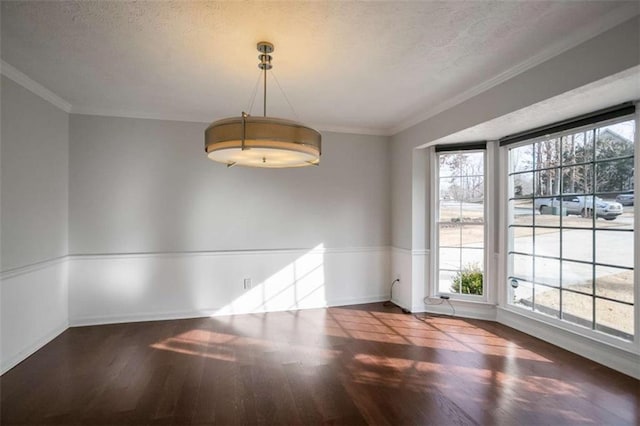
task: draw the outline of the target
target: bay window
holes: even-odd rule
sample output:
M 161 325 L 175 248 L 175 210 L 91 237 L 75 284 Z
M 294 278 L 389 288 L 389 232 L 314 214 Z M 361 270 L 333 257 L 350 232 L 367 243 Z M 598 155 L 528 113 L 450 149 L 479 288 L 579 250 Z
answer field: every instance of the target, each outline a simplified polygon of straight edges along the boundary
M 634 205 L 635 119 L 623 109 L 616 113 L 593 118 L 588 123 L 579 121 L 573 126 L 561 126 L 559 131 L 536 135 L 533 131 L 530 138 L 508 138 L 500 143 L 508 150 L 508 170 L 507 303 L 513 308 L 552 318 L 587 330 L 595 336 L 601 334 L 628 341 L 633 340 L 635 335 L 634 242 L 635 225 Z

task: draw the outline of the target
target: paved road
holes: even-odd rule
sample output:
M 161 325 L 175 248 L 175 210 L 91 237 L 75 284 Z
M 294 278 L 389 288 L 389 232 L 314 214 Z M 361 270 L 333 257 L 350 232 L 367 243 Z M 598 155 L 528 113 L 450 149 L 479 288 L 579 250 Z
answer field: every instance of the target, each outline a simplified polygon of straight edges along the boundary
M 633 207 L 625 207 L 625 213 L 611 222 L 601 219 L 597 219 L 597 226 L 608 226 L 596 231 L 595 252 L 595 261 L 606 264 L 630 267 L 634 267 L 633 232 L 612 232 L 605 229 L 634 229 Z M 585 228 L 585 230 L 563 230 L 562 235 L 562 254 L 565 259 L 574 260 L 593 261 L 592 229 Z M 483 264 L 483 252 L 479 250 L 468 250 L 463 248 L 461 260 L 460 253 L 457 249 L 441 249 L 441 261 L 440 268 L 453 269 L 459 268 L 460 264 L 476 263 Z M 552 256 L 560 256 L 560 231 L 537 234 L 535 240 L 536 254 Z M 560 262 L 552 259 L 538 259 L 536 261 L 536 273 L 538 280 L 558 285 Z M 563 273 L 564 284 L 581 282 L 591 277 L 590 266 L 565 262 Z M 533 271 L 532 257 L 517 256 L 514 262 L 514 270 L 516 275 L 523 276 L 531 276 Z M 533 236 L 525 236 L 517 238 L 514 242 L 516 248 L 532 247 L 533 241 Z M 596 277 L 607 275 L 623 271 L 609 268 L 596 268 Z M 470 203 L 464 203 L 464 210 L 482 210 L 482 205 Z M 531 210 L 524 208 L 516 208 L 516 215 L 523 215 L 530 214 Z M 481 247 L 481 244 L 471 244 L 465 247 Z
M 595 262 L 628 267 L 633 267 L 633 232 L 626 232 L 596 231 L 596 239 Z M 572 259 L 590 261 L 593 257 L 592 232 L 588 230 L 564 230 L 563 234 L 562 249 L 564 258 L 568 260 Z M 536 236 L 536 254 L 555 256 L 560 255 L 560 232 L 544 234 Z M 559 270 L 559 262 L 551 259 L 537 259 L 536 274 L 540 278 L 544 277 L 543 281 L 553 283 L 557 282 Z M 517 275 L 531 275 L 532 269 L 530 258 L 518 257 L 514 264 L 514 270 Z M 533 237 L 518 237 L 516 243 L 520 246 L 531 246 Z M 579 275 L 583 275 L 585 268 L 572 263 L 565 265 Z M 596 268 L 596 276 L 612 273 L 601 268 Z M 565 280 L 570 277 L 565 272 Z

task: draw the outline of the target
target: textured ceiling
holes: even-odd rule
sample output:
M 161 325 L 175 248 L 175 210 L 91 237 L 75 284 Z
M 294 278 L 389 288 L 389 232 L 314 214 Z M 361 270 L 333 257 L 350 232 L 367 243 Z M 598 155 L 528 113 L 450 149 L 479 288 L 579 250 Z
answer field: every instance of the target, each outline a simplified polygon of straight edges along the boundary
M 207 122 L 246 111 L 258 77 L 256 41 L 267 40 L 275 44 L 274 73 L 296 112 L 292 111 L 272 78 L 269 82 L 268 115 L 297 119 L 328 129 L 347 129 L 386 134 L 483 89 L 509 75 L 574 45 L 638 13 L 638 2 L 587 1 L 521 2 L 299 2 L 145 2 L 141 1 L 53 2 L 1 2 L 1 58 L 70 103 L 75 112 L 167 118 Z M 252 114 L 261 114 L 258 100 Z

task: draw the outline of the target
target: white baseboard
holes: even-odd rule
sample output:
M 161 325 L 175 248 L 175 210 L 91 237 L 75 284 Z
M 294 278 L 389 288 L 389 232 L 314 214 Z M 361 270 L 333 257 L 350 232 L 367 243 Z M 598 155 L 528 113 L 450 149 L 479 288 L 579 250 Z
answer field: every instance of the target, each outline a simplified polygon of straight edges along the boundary
M 391 301 L 392 303 L 402 309 L 406 310 L 410 312 L 413 312 L 411 306 L 407 304 L 403 303 L 403 301 L 398 300 L 395 298 L 394 297 Z
M 193 311 L 165 312 L 151 312 L 121 315 L 87 316 L 82 317 L 70 318 L 70 327 L 77 327 L 128 323 L 173 320 L 199 318 L 216 316 L 216 310 L 197 310 Z
M 0 375 L 1 375 L 8 371 L 26 359 L 38 350 L 68 329 L 69 325 L 67 322 L 60 324 L 44 335 L 36 340 L 29 346 L 20 350 L 12 356 L 7 359 L 3 359 L 0 368 Z
M 497 308 L 497 322 L 537 338 L 606 366 L 640 380 L 640 355 L 623 350 L 574 333 L 516 313 L 502 308 Z
M 422 304 L 413 307 L 413 312 L 419 312 L 432 313 L 442 315 L 453 315 L 455 310 L 455 316 L 459 317 L 492 321 L 496 321 L 496 309 L 495 305 L 484 303 L 460 301 L 458 300 L 450 300 L 451 305 L 445 301 L 444 302 L 431 305 L 426 305 Z M 443 299 L 434 299 L 435 302 Z
M 76 327 L 137 322 L 160 321 L 225 316 L 251 314 L 271 312 L 281 312 L 286 310 L 268 310 L 262 309 L 243 312 L 240 311 L 232 313 L 222 311 L 222 307 L 217 309 L 210 309 L 190 311 L 168 312 L 153 312 L 128 315 L 99 316 L 71 318 L 69 326 Z M 386 299 L 382 296 L 365 298 L 344 300 L 328 303 L 324 306 L 316 307 L 305 307 L 291 310 L 319 309 L 320 308 L 345 306 L 368 303 L 382 302 Z
M 388 300 L 388 295 L 377 295 L 375 296 L 371 296 L 356 298 L 347 298 L 334 300 L 327 302 L 327 307 L 338 307 L 343 306 L 363 304 L 372 303 L 380 303 L 384 302 Z
M 227 312 L 222 308 L 186 311 L 164 312 L 152 312 L 129 315 L 94 316 L 71 318 L 69 326 L 75 327 L 127 323 L 134 322 L 161 321 L 223 316 L 251 314 L 274 312 L 291 311 L 289 310 L 274 310 L 258 309 L 244 312 L 240 311 L 232 313 Z M 383 295 L 360 298 L 345 299 L 330 301 L 325 306 L 311 307 L 304 307 L 290 310 L 319 309 L 329 307 L 336 307 L 379 302 L 381 303 L 387 300 Z

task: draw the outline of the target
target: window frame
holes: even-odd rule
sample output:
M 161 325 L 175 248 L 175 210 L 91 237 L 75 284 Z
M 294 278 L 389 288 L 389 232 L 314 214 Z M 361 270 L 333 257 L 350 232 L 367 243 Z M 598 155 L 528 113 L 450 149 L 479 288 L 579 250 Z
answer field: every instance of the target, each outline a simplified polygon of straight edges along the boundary
M 640 110 L 632 114 L 627 114 L 593 123 L 575 127 L 546 135 L 533 137 L 529 139 L 499 146 L 500 176 L 499 192 L 501 217 L 500 222 L 500 240 L 502 248 L 500 275 L 501 275 L 499 301 L 500 308 L 508 311 L 579 335 L 633 353 L 640 353 L 640 310 L 639 306 L 640 286 L 638 264 L 640 241 L 640 233 L 637 228 L 637 224 L 640 217 L 640 208 L 634 202 L 633 215 L 634 220 L 633 231 L 634 256 L 633 261 L 634 293 L 633 312 L 634 330 L 632 341 L 606 333 L 595 328 L 587 328 L 564 320 L 531 310 L 524 309 L 509 302 L 510 290 L 509 278 L 512 274 L 512 266 L 508 256 L 513 249 L 513 243 L 510 237 L 510 227 L 513 217 L 512 206 L 510 202 L 513 192 L 511 177 L 511 164 L 510 153 L 511 149 L 533 144 L 539 141 L 559 137 L 627 121 L 635 121 L 633 168 L 637 171 L 640 160 L 639 138 L 640 132 Z M 639 187 L 640 177 L 638 173 L 634 173 L 633 180 L 633 190 Z M 583 228 L 595 234 L 601 227 Z M 531 197 L 532 202 L 537 196 L 535 190 Z M 593 192 L 597 194 L 594 174 L 594 187 Z M 598 161 L 594 158 L 591 162 L 595 165 Z M 589 296 L 593 299 L 597 298 L 596 294 Z M 556 196 L 572 195 L 560 193 Z M 558 257 L 563 260 L 562 252 Z M 598 264 L 592 260 L 591 265 Z M 535 223 L 530 226 L 535 229 Z M 560 232 L 564 229 L 558 226 Z
M 442 296 L 449 296 L 451 300 L 480 303 L 486 303 L 490 301 L 491 290 L 489 281 L 493 275 L 491 268 L 490 255 L 490 227 L 487 219 L 492 198 L 488 196 L 487 191 L 491 184 L 488 174 L 490 163 L 494 164 L 490 161 L 493 151 L 490 147 L 494 144 L 488 142 L 485 148 L 480 148 L 473 144 L 469 144 L 470 148 L 465 150 L 464 144 L 456 145 L 456 149 L 446 149 L 441 152 L 436 151 L 435 147 L 432 147 L 431 164 L 431 185 L 429 185 L 432 194 L 431 205 L 435 207 L 431 216 L 431 240 L 433 249 L 431 259 L 431 280 L 433 284 L 429 293 L 430 297 L 438 299 Z M 483 295 L 473 295 L 440 291 L 440 282 L 439 278 L 440 272 L 439 262 L 440 254 L 439 229 L 440 201 L 440 155 L 446 155 L 479 152 L 483 154 L 483 233 L 483 259 L 482 263 L 483 273 Z

